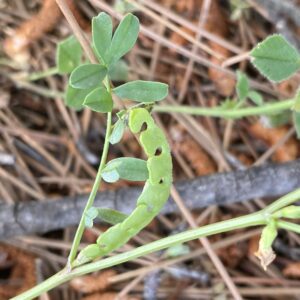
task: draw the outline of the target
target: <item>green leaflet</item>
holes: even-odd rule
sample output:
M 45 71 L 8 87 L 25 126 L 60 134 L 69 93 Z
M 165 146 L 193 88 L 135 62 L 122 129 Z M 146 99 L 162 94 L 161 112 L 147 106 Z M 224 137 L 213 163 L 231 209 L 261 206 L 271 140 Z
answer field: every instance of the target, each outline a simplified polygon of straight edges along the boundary
M 68 107 L 78 110 L 83 108 L 83 103 L 86 97 L 93 89 L 94 88 L 88 89 L 76 89 L 69 85 L 68 84 L 65 96 L 65 102 Z
M 96 88 L 87 95 L 83 104 L 85 106 L 90 108 L 91 110 L 104 113 L 111 112 L 113 108 L 113 101 L 111 95 L 106 89 L 104 86 Z
M 134 14 L 128 13 L 123 19 L 118 26 L 113 36 L 109 50 L 107 52 L 107 64 L 112 65 L 116 62 L 129 51 L 132 49 L 138 37 L 139 29 L 139 22 L 138 18 L 133 15 Z
M 92 19 L 92 33 L 93 45 L 95 49 L 103 64 L 107 64 L 107 53 L 111 43 L 113 26 L 111 17 L 107 14 L 103 12 L 100 13 L 100 14 Z
M 106 208 L 99 208 L 92 206 L 85 214 L 85 226 L 90 228 L 93 227 L 93 223 L 96 218 L 100 219 L 106 223 L 114 225 L 122 222 L 128 217 L 127 215 L 115 210 Z
M 94 219 L 96 219 L 98 215 L 98 211 L 97 208 L 93 207 L 92 207 L 88 209 L 85 214 L 85 226 L 89 228 L 92 228 L 93 226 Z
M 121 139 L 124 133 L 126 127 L 125 123 L 123 119 L 118 119 L 118 120 L 115 124 L 112 131 L 110 138 L 110 143 L 113 144 L 117 144 Z
M 127 157 L 123 157 L 115 159 L 108 162 L 102 172 L 102 178 L 107 182 L 115 182 L 120 179 L 123 179 L 133 181 L 144 181 L 148 179 L 149 174 L 148 176 L 147 162 L 143 160 L 135 158 Z
M 116 210 L 105 208 L 97 208 L 98 214 L 98 218 L 109 224 L 114 225 L 115 225 L 124 221 L 128 216 L 128 215 Z
M 78 67 L 71 72 L 70 81 L 69 79 L 70 85 L 74 88 L 81 89 L 85 89 L 94 88 L 101 85 L 107 73 L 107 70 L 105 66 L 97 64 L 83 64 Z
M 81 63 L 82 51 L 80 44 L 74 36 L 70 36 L 70 37 L 59 43 L 57 47 L 56 56 L 56 63 L 59 73 L 63 74 L 67 74 L 71 72 Z
M 138 80 L 136 81 L 129 82 L 118 87 L 113 89 L 113 92 L 121 98 L 125 98 L 139 102 L 143 102 L 143 103 L 159 101 L 165 98 L 168 94 L 168 85 L 163 83 L 147 81 Z
M 276 34 L 267 38 L 256 46 L 251 52 L 250 54 L 253 59 L 252 62 L 257 69 L 265 76 L 270 80 L 277 82 L 281 81 L 288 78 L 300 69 L 300 56 L 297 50 L 289 43 L 285 40 L 283 36 Z

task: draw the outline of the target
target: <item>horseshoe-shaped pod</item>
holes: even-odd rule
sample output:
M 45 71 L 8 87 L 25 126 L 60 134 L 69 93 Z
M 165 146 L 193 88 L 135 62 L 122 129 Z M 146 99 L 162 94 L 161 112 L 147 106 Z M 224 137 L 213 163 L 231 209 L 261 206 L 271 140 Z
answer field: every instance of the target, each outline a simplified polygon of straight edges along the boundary
M 139 140 L 141 145 L 147 156 L 147 166 L 149 175 L 142 192 L 137 201 L 137 206 L 129 216 L 122 222 L 111 227 L 105 232 L 99 236 L 96 244 L 92 244 L 84 248 L 79 254 L 74 265 L 80 265 L 101 257 L 119 248 L 151 222 L 151 221 L 160 211 L 169 197 L 172 180 L 172 162 L 169 145 L 162 130 L 156 124 L 148 111 L 144 108 L 135 108 L 130 111 L 129 116 L 129 128 L 135 134 L 140 133 Z

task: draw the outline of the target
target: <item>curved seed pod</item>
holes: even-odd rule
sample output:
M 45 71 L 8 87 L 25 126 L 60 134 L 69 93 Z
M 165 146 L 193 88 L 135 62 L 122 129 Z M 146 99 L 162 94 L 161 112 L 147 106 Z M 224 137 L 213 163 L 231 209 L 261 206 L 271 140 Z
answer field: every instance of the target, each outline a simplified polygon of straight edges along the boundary
M 162 130 L 156 125 L 149 112 L 143 108 L 138 108 L 130 110 L 129 121 L 129 128 L 134 133 L 140 133 L 139 141 L 148 158 L 147 163 L 147 168 L 149 173 L 149 177 L 146 182 L 143 190 L 137 201 L 137 206 L 129 216 L 122 222 L 113 226 L 99 236 L 96 244 L 89 245 L 80 252 L 74 264 L 77 266 L 106 255 L 112 251 L 120 247 L 141 230 L 157 215 L 169 197 L 172 180 L 172 161 L 170 153 L 170 148 Z

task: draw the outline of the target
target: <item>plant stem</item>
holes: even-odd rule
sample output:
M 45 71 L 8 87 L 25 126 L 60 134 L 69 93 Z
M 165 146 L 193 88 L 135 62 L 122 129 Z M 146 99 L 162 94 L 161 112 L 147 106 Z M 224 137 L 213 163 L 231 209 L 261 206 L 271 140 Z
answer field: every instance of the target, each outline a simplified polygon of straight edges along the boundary
M 296 233 L 300 234 L 300 225 L 298 224 L 297 224 L 290 222 L 279 220 L 277 222 L 277 226 L 282 229 L 284 229 L 288 231 L 292 231 Z
M 69 272 L 65 269 L 56 274 L 30 290 L 12 299 L 13 300 L 30 300 L 46 292 L 55 287 L 76 277 L 89 273 L 97 271 L 123 263 L 151 253 L 157 251 L 168 248 L 174 245 L 179 244 L 202 237 L 204 237 L 237 229 L 261 225 L 265 225 L 267 221 L 266 222 L 263 210 L 255 213 L 240 217 L 204 226 L 200 228 L 190 230 L 158 240 L 127 252 L 81 266 L 81 267 L 76 268 Z
M 44 71 L 32 73 L 28 75 L 25 79 L 26 80 L 30 81 L 34 81 L 40 79 L 50 76 L 58 74 L 58 68 L 56 67 L 52 67 L 54 68 L 50 68 Z
M 280 113 L 285 110 L 291 109 L 296 99 L 288 99 L 283 101 L 266 104 L 261 106 L 251 107 L 232 109 L 226 109 L 222 107 L 209 108 L 205 107 L 180 106 L 162 105 L 158 105 L 154 106 L 153 110 L 157 112 L 166 113 L 178 113 L 195 115 L 216 117 L 229 118 L 239 118 L 249 116 Z
M 265 213 L 270 215 L 275 212 L 282 208 L 290 205 L 300 199 L 300 189 L 298 189 L 294 191 L 287 194 L 268 206 L 264 209 Z
M 92 206 L 101 182 L 101 173 L 106 164 L 107 156 L 109 148 L 109 139 L 111 130 L 112 118 L 112 114 L 110 111 L 107 115 L 107 124 L 104 144 L 100 163 L 94 183 L 86 205 L 82 214 L 81 219 L 76 232 L 71 249 L 68 259 L 68 269 L 72 269 L 72 264 L 77 254 L 78 247 L 80 243 L 85 227 L 85 215 L 88 209 Z

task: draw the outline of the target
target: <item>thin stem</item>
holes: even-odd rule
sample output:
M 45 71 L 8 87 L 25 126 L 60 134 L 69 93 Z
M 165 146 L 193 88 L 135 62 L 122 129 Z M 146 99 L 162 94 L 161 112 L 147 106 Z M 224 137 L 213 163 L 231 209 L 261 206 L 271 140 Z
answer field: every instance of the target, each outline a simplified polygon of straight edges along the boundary
M 107 116 L 107 124 L 104 144 L 100 163 L 94 183 L 92 189 L 85 207 L 81 217 L 81 219 L 76 232 L 71 249 L 68 259 L 68 268 L 70 269 L 75 258 L 77 254 L 78 247 L 80 243 L 85 227 L 85 215 L 88 209 L 92 206 L 101 182 L 101 173 L 106 164 L 107 156 L 109 148 L 109 139 L 111 130 L 112 118 L 112 113 L 108 113 Z
M 248 116 L 269 114 L 273 114 L 281 112 L 285 110 L 291 109 L 296 99 L 289 99 L 283 101 L 266 104 L 262 106 L 241 108 L 233 109 L 225 109 L 221 107 L 209 108 L 203 107 L 181 106 L 157 105 L 153 107 L 154 111 L 164 113 L 178 113 L 196 115 L 216 117 L 229 118 L 239 118 Z
M 252 214 L 204 226 L 200 228 L 194 229 L 170 236 L 145 245 L 130 251 L 120 254 L 76 268 L 69 272 L 64 270 L 56 274 L 37 286 L 26 292 L 12 299 L 13 300 L 30 300 L 46 292 L 55 287 L 76 277 L 89 273 L 97 271 L 117 265 L 157 251 L 171 247 L 171 246 L 183 243 L 199 238 L 243 228 L 261 225 L 265 225 L 266 221 L 263 213 L 261 211 Z
M 264 210 L 267 214 L 271 214 L 279 210 L 280 209 L 290 205 L 300 199 L 300 189 L 298 189 L 294 191 L 287 194 L 265 208 Z
M 54 68 L 50 68 L 44 71 L 32 73 L 30 74 L 26 77 L 24 79 L 29 81 L 33 81 L 37 80 L 50 76 L 58 74 L 59 72 L 57 67 L 52 67 Z
M 282 229 L 289 230 L 287 231 L 292 231 L 296 233 L 300 234 L 300 225 L 298 224 L 297 224 L 290 222 L 279 220 L 277 222 L 277 226 Z

